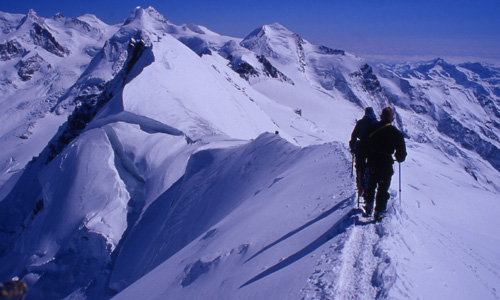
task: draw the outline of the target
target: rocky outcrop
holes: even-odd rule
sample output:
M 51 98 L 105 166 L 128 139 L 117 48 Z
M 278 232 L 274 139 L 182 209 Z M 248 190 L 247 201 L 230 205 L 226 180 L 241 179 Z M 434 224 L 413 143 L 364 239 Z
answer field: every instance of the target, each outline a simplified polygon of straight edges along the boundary
M 18 41 L 15 39 L 2 44 L 0 44 L 0 61 L 5 61 L 13 59 L 19 57 L 23 56 L 26 52 L 26 51 Z
M 22 60 L 17 64 L 18 72 L 19 77 L 24 81 L 28 81 L 32 79 L 33 75 L 38 71 L 42 69 L 44 66 L 49 69 L 51 68 L 50 64 L 47 63 L 42 57 L 37 54 L 35 55 L 30 57 L 25 60 Z

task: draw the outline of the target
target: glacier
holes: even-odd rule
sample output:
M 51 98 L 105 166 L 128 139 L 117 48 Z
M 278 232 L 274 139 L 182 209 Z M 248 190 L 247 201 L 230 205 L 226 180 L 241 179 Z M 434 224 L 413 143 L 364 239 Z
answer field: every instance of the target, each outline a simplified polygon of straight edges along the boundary
M 478 62 L 450 63 L 441 58 L 421 63 L 369 65 L 364 59 L 343 50 L 314 45 L 277 23 L 262 26 L 243 38 L 223 36 L 197 24 L 175 25 L 153 8 L 135 8 L 123 23 L 108 25 L 89 14 L 70 19 L 60 14 L 45 19 L 32 10 L 25 15 L 0 12 L 0 140 L 0 282 L 18 278 L 28 284 L 27 299 L 285 299 L 500 299 L 500 241 L 498 236 L 500 201 L 500 68 Z M 355 123 L 368 105 L 380 113 L 383 107 L 392 106 L 396 111 L 395 125 L 406 135 L 408 158 L 394 174 L 388 217 L 376 225 L 359 218 L 356 186 L 351 175 L 351 156 L 347 143 Z

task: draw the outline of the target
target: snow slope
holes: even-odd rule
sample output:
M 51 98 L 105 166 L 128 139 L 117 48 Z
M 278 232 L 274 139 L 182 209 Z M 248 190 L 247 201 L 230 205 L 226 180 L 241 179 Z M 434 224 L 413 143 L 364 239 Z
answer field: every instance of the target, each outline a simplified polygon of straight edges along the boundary
M 175 25 L 151 7 L 135 8 L 123 24 L 108 26 L 89 14 L 72 20 L 59 15 L 47 20 L 30 11 L 27 16 L 0 13 L 1 42 L 2 136 L 0 196 L 0 281 L 17 276 L 29 285 L 28 299 L 350 299 L 499 299 L 500 265 L 498 223 L 500 180 L 500 70 L 477 62 L 453 65 L 439 59 L 414 65 L 371 66 L 355 55 L 339 50 L 313 45 L 279 24 L 264 25 L 243 38 L 226 37 L 195 24 Z M 406 134 L 409 158 L 393 176 L 389 214 L 379 225 L 360 217 L 347 142 L 356 119 L 362 117 L 364 107 L 371 106 L 378 112 L 388 104 L 396 109 L 396 125 Z M 401 194 L 397 184 L 401 175 Z
M 76 18 L 67 18 L 58 13 L 52 18 L 42 18 L 31 9 L 26 16 L 0 12 L 0 21 L 2 30 L 0 34 L 0 89 L 2 96 L 0 100 L 0 140 L 0 181 L 3 185 L 12 176 L 18 177 L 20 172 L 27 162 L 40 153 L 59 126 L 65 122 L 69 112 L 60 109 L 59 114 L 49 113 L 60 99 L 85 70 L 93 57 L 118 27 L 105 24 L 94 16 L 87 15 Z M 0 195 L 4 196 L 8 189 L 0 189 Z
M 346 193 L 351 184 L 347 175 L 335 173 L 338 166 L 347 171 L 348 162 L 342 149 L 333 144 L 300 149 L 291 145 L 273 134 L 267 134 L 246 145 L 224 150 L 206 150 L 198 152 L 189 161 L 186 173 L 180 181 L 163 195 L 147 210 L 117 258 L 116 278 L 111 277 L 111 284 L 122 282 L 132 275 L 133 282 L 151 267 L 168 260 L 141 280 L 136 292 L 127 296 L 133 298 L 144 292 L 144 287 L 152 292 L 147 297 L 170 295 L 175 298 L 222 297 L 233 298 L 242 295 L 249 298 L 275 294 L 285 298 L 284 291 L 275 290 L 276 281 L 258 283 L 259 288 L 244 288 L 245 283 L 263 276 L 263 263 L 275 264 L 273 273 L 308 255 L 316 248 L 322 245 L 327 239 L 315 240 L 326 231 L 342 230 L 344 214 L 351 209 L 353 195 Z M 288 272 L 286 277 L 278 276 L 280 282 L 307 277 L 307 272 L 298 277 L 293 273 Z M 162 289 L 151 289 L 141 284 L 158 285 L 165 280 L 170 283 Z M 137 260 L 139 255 L 141 262 L 133 267 L 129 262 Z M 267 245 L 270 250 L 256 253 Z M 148 245 L 139 252 L 138 245 Z M 309 193 L 310 188 L 315 189 L 318 193 Z M 320 176 L 311 176 L 309 170 Z M 297 257 L 284 260 L 288 255 Z M 156 213 L 164 210 L 168 215 Z M 206 293 L 200 294 L 200 289 L 204 289 Z M 298 265 L 307 266 L 305 261 Z M 169 244 L 167 248 L 163 246 L 165 242 Z M 208 274 L 218 274 L 213 277 Z

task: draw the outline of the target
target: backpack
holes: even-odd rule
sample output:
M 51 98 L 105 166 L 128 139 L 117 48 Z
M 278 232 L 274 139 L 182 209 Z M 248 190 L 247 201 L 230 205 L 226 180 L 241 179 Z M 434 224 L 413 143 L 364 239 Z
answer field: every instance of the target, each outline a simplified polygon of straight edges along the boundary
M 358 135 L 358 139 L 355 144 L 355 151 L 356 155 L 363 155 L 364 151 L 363 152 L 363 147 L 365 146 L 367 138 L 368 129 L 372 126 L 378 122 L 378 121 L 375 115 L 369 114 L 370 115 L 365 115 L 359 122 Z

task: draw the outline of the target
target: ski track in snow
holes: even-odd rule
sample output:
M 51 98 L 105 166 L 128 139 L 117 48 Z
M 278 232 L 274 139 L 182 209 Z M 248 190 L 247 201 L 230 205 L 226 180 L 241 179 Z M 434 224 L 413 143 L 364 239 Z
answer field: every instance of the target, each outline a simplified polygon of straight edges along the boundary
M 375 224 L 359 219 L 359 216 L 353 216 L 357 220 L 344 233 L 333 238 L 330 246 L 316 263 L 316 268 L 308 280 L 308 287 L 302 289 L 303 295 L 302 300 L 333 299 L 376 299 L 383 298 L 387 291 L 383 288 L 389 284 L 382 277 L 387 265 L 390 261 L 380 249 L 379 245 L 383 238 L 383 223 Z

